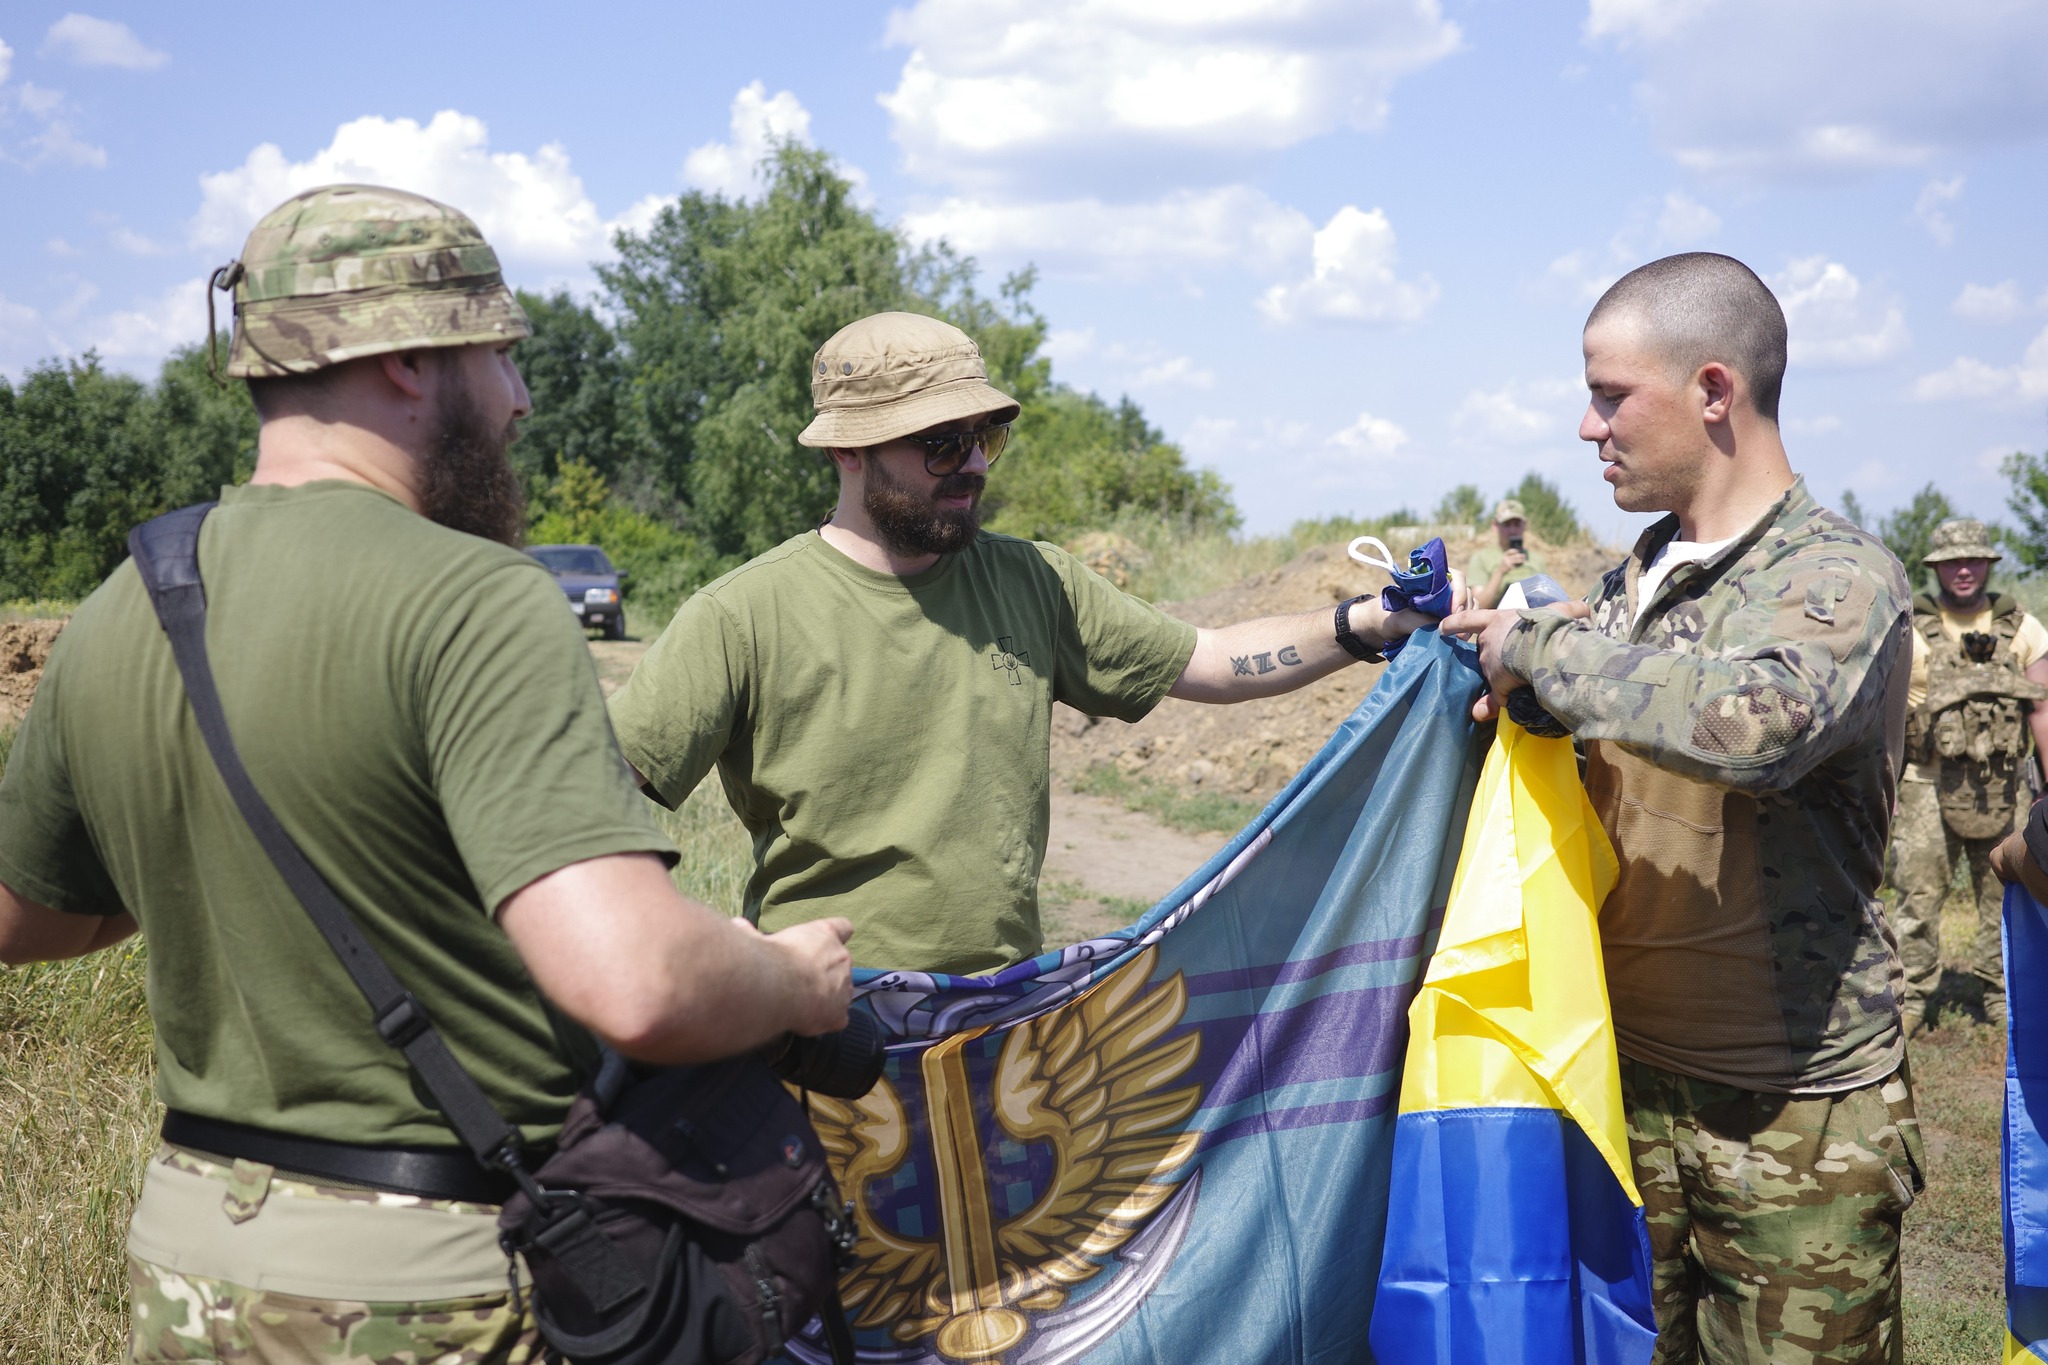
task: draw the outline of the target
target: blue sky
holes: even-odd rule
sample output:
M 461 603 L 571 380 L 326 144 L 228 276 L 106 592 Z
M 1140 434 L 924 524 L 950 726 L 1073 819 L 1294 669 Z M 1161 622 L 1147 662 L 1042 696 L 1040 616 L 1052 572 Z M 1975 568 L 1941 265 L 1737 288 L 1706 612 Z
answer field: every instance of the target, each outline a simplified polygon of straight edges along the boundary
M 0 374 L 95 347 L 111 364 L 147 375 L 171 346 L 204 336 L 203 278 L 278 199 L 328 179 L 370 179 L 432 193 L 477 216 L 518 284 L 588 290 L 610 234 L 690 186 L 743 194 L 766 137 L 796 134 L 837 156 L 885 218 L 975 254 L 989 279 L 1036 262 L 1058 378 L 1114 396 L 1128 391 L 1192 458 L 1223 473 L 1256 531 L 1304 516 L 1428 505 L 1454 482 L 1477 482 L 1492 496 L 1533 468 L 1556 480 L 1598 532 L 1629 535 L 1580 442 L 1579 326 L 1601 286 L 1632 265 L 1679 248 L 1722 250 L 1750 262 L 1786 302 L 1794 343 L 1783 416 L 1794 463 L 1830 501 L 1848 487 L 1879 512 L 1931 481 L 1980 514 L 2002 513 L 2001 454 L 2048 446 L 2048 5 L 2015 0 L 1037 0 L 917 0 L 910 4 L 353 5 L 346 13 L 218 1 L 196 9 L 10 0 L 0 30 Z

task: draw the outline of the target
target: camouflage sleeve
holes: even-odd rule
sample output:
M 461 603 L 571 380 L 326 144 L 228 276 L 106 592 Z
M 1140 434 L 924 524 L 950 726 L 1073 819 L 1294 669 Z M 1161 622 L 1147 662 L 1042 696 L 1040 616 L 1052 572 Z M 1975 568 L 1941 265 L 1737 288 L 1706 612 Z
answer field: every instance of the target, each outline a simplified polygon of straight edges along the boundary
M 1611 639 L 1584 622 L 1546 611 L 1526 611 L 1504 645 L 1504 663 L 1532 684 L 1545 708 L 1581 739 L 1611 740 L 1674 772 L 1752 793 L 1785 789 L 1882 718 L 1890 670 L 1907 666 L 1908 600 L 1895 567 L 1865 563 L 1826 543 L 1723 586 L 1699 604 L 1710 609 L 1723 594 L 1735 595 L 1720 623 L 1722 646 L 1712 654 L 1653 648 Z

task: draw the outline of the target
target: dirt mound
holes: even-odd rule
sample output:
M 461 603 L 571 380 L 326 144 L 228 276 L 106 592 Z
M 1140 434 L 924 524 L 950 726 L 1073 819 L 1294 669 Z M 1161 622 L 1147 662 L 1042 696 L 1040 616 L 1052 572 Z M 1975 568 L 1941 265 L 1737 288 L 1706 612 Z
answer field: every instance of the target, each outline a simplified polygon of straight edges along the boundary
M 0 621 L 0 725 L 13 725 L 19 721 L 28 708 L 53 642 L 66 623 L 61 620 L 28 620 L 24 621 Z
M 1099 764 L 1113 764 L 1128 774 L 1193 792 L 1216 791 L 1259 802 L 1271 798 L 1320 747 L 1377 680 L 1383 666 L 1366 664 L 1347 668 L 1311 686 L 1283 696 L 1222 707 L 1168 699 L 1137 725 L 1089 718 L 1062 706 L 1056 709 L 1052 747 L 1053 771 L 1071 781 Z M 1163 604 L 1170 613 L 1200 626 L 1215 627 L 1254 617 L 1303 611 L 1385 586 L 1386 575 L 1351 561 L 1342 543 L 1314 547 L 1286 565 L 1192 601 Z M 1533 540 L 1555 579 L 1578 596 L 1621 557 L 1617 551 L 1591 546 L 1551 547 Z M 1490 527 L 1484 536 L 1448 543 L 1452 563 L 1459 567 L 1493 538 Z M 1404 556 L 1413 544 L 1393 538 L 1393 551 Z

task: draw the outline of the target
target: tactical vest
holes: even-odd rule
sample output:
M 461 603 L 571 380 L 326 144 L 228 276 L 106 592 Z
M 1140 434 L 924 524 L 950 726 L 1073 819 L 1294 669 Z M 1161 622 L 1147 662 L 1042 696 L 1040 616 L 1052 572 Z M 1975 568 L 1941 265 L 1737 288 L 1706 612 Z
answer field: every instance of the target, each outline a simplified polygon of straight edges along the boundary
M 2030 738 L 2026 719 L 2032 703 L 2048 698 L 2048 689 L 2025 678 L 2011 646 L 2026 615 L 2019 603 L 1991 593 L 1988 599 L 1994 617 L 1989 661 L 1972 661 L 1963 641 L 1952 640 L 1943 628 L 1941 609 L 1930 593 L 1915 597 L 1913 623 L 1928 649 L 1928 698 L 1909 718 L 1907 748 L 1911 760 L 1935 768 L 1943 821 L 1957 836 L 1976 840 L 2009 833 L 2016 810 L 2022 802 Z

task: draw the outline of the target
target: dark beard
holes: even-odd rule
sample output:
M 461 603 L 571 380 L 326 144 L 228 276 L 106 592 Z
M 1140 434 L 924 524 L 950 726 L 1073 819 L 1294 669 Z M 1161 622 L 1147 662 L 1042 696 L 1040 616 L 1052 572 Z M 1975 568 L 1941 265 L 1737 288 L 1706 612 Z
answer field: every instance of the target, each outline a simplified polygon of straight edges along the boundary
M 986 485 L 986 475 L 958 473 L 944 477 L 928 497 L 893 479 L 872 451 L 865 463 L 863 507 L 883 542 L 892 551 L 907 558 L 957 552 L 972 544 L 980 529 L 980 494 Z M 975 494 L 975 501 L 963 510 L 944 509 L 937 505 L 937 498 L 962 493 Z
M 455 380 L 452 368 L 443 372 L 451 381 L 440 393 L 422 465 L 424 476 L 421 498 L 423 514 L 440 525 L 517 548 L 524 544 L 525 494 L 506 453 L 517 432 L 516 419 L 498 431 L 491 430 L 468 386 Z

